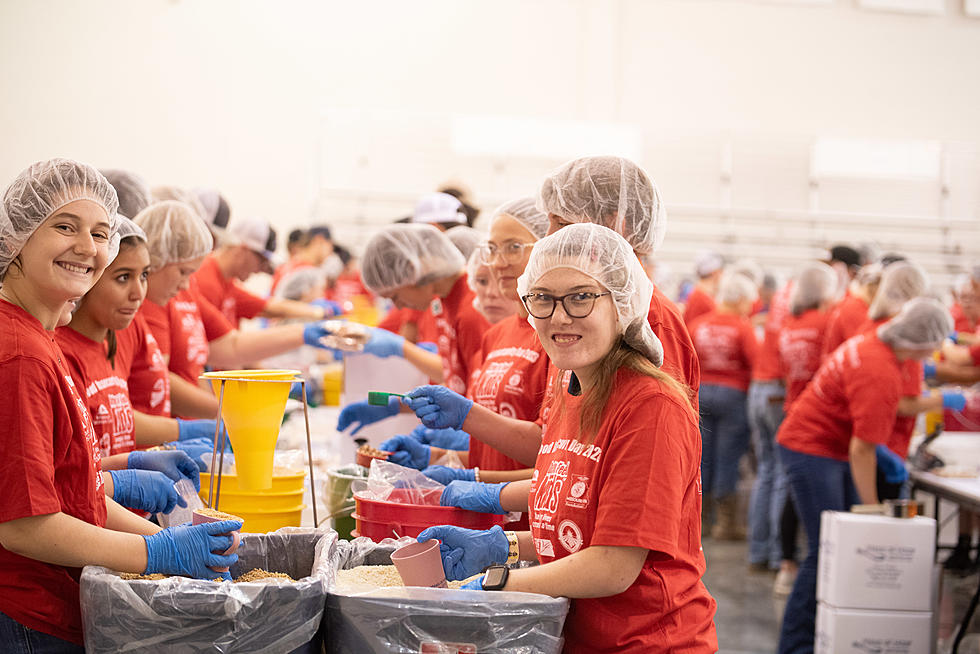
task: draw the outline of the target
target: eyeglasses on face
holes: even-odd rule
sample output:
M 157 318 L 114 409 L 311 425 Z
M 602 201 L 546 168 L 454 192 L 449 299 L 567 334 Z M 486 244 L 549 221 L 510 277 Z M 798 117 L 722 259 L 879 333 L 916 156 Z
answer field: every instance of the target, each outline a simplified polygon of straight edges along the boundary
M 572 293 L 561 296 L 553 296 L 548 294 L 530 293 L 521 297 L 523 303 L 529 314 L 534 318 L 543 319 L 549 318 L 553 315 L 557 302 L 561 303 L 566 314 L 573 318 L 585 318 L 592 312 L 596 299 L 603 296 L 610 295 L 609 291 L 600 293 L 590 292 L 580 292 Z
M 522 243 L 514 241 L 510 241 L 500 246 L 494 243 L 486 243 L 479 246 L 480 258 L 481 262 L 485 264 L 490 264 L 499 256 L 505 263 L 510 264 L 517 263 L 523 259 L 525 249 L 533 247 L 533 243 Z

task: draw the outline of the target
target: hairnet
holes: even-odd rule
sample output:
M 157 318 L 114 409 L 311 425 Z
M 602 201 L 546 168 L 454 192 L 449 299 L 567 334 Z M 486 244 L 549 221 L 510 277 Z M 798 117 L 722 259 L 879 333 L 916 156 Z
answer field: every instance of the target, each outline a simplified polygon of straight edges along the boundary
M 117 217 L 117 231 L 120 241 L 128 237 L 134 237 L 146 243 L 148 240 L 146 234 L 142 228 L 129 218 L 120 214 Z
M 363 283 L 375 294 L 385 294 L 401 287 L 423 284 L 461 272 L 465 265 L 465 259 L 449 238 L 433 226 L 420 224 L 397 224 L 387 228 L 370 239 L 361 260 L 361 270 Z
M 547 234 L 549 227 L 548 215 L 537 208 L 535 198 L 528 197 L 509 201 L 499 206 L 492 215 L 490 223 L 491 228 L 496 219 L 503 215 L 509 216 L 518 222 L 525 228 L 537 239 L 543 238 Z
M 118 237 L 115 233 L 118 202 L 116 192 L 103 175 L 91 166 L 71 160 L 58 158 L 35 163 L 20 173 L 5 191 L 0 209 L 0 279 L 5 275 L 10 264 L 17 256 L 31 236 L 42 223 L 67 204 L 79 200 L 86 199 L 97 203 L 105 210 L 112 234 L 109 244 L 109 260 L 115 257 L 118 247 Z
M 444 233 L 453 243 L 461 253 L 465 259 L 469 259 L 480 242 L 485 240 L 485 236 L 477 230 L 464 225 L 460 225 L 449 229 Z
M 838 286 L 838 280 L 836 272 L 829 265 L 819 262 L 814 262 L 806 266 L 800 273 L 796 279 L 789 297 L 790 311 L 794 316 L 798 316 L 811 309 L 815 309 L 825 302 L 835 298 Z
M 899 261 L 884 268 L 878 289 L 869 307 L 868 316 L 871 320 L 878 320 L 892 317 L 898 313 L 903 304 L 915 297 L 922 295 L 926 291 L 928 283 L 925 272 L 918 266 L 906 261 Z
M 719 270 L 724 267 L 724 260 L 718 253 L 708 250 L 701 250 L 696 253 L 694 262 L 696 275 L 701 278 L 706 277 Z
M 854 279 L 859 285 L 864 286 L 874 285 L 879 283 L 884 269 L 880 262 L 874 262 L 861 267 Z
M 150 205 L 134 218 L 134 222 L 143 229 L 146 235 L 150 258 L 151 270 L 155 271 L 167 265 L 200 258 L 210 253 L 213 246 L 213 239 L 206 225 L 189 205 L 176 201 L 163 201 Z
M 758 297 L 758 292 L 757 285 L 750 279 L 744 275 L 735 272 L 727 271 L 722 276 L 718 288 L 716 299 L 722 303 L 733 305 L 743 300 L 755 301 Z
M 475 279 L 480 268 L 487 266 L 483 262 L 479 252 L 480 251 L 474 250 L 468 258 L 466 262 L 467 283 L 470 289 L 475 292 L 477 289 Z
M 757 287 L 762 283 L 764 276 L 764 272 L 761 266 L 755 260 L 749 259 L 739 259 L 732 264 L 728 269 L 733 273 L 739 274 L 744 276 L 751 280 Z
M 656 250 L 662 242 L 666 228 L 666 212 L 656 186 L 639 166 L 625 158 L 610 156 L 584 157 L 567 163 L 545 178 L 536 207 L 547 214 L 554 214 L 569 222 L 586 222 L 600 224 L 612 229 L 625 238 L 637 254 L 647 254 Z
M 932 350 L 939 348 L 943 341 L 953 328 L 953 321 L 949 312 L 939 301 L 932 298 L 918 297 L 907 301 L 896 316 L 878 328 L 877 333 L 880 339 L 894 348 Z
M 629 244 L 622 236 L 604 226 L 592 224 L 578 224 L 569 226 L 536 242 L 525 270 L 518 280 L 518 292 L 522 297 L 545 273 L 557 268 L 568 268 L 577 270 L 591 277 L 610 292 L 616 308 L 619 332 L 627 343 L 659 367 L 663 361 L 663 346 L 650 327 L 647 318 L 653 291 L 653 285 Z
M 131 172 L 115 169 L 105 169 L 100 171 L 116 191 L 118 199 L 118 213 L 131 219 L 152 202 L 151 195 L 149 187 L 141 177 Z
M 189 206 L 200 219 L 210 224 L 209 215 L 196 193 L 174 186 L 158 186 L 152 188 L 151 194 L 153 200 L 157 202 L 170 200 L 181 202 Z
M 327 275 L 323 268 L 311 267 L 304 267 L 286 275 L 277 286 L 274 293 L 276 297 L 292 300 L 301 300 L 306 293 L 326 283 Z

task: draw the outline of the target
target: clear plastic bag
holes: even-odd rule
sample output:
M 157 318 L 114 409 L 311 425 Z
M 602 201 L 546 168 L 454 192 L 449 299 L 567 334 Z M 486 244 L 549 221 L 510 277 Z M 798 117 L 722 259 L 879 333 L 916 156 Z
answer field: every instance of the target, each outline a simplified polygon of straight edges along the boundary
M 368 330 L 362 324 L 338 320 L 327 320 L 322 323 L 323 327 L 330 333 L 319 340 L 326 347 L 349 352 L 359 352 L 363 350 L 369 338 Z
M 177 506 L 168 514 L 160 513 L 156 514 L 157 520 L 160 525 L 165 528 L 193 521 L 192 520 L 192 514 L 195 509 L 203 508 L 204 504 L 193 484 L 189 479 L 183 478 L 174 484 L 174 486 L 178 493 L 187 503 L 186 507 Z
M 432 497 L 436 498 L 435 505 L 445 486 L 427 477 L 420 471 L 383 460 L 375 460 L 371 466 L 367 480 L 352 481 L 351 487 L 355 495 L 378 501 L 394 501 L 419 505 L 433 504 Z M 394 489 L 406 490 L 406 493 L 399 493 L 397 497 L 389 499 Z

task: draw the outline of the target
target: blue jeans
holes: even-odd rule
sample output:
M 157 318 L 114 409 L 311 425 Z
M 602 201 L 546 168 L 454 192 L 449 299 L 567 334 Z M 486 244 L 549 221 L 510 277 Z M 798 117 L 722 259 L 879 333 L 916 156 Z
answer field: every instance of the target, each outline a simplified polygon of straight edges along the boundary
M 699 392 L 702 445 L 702 457 L 701 468 L 703 492 L 719 498 L 734 494 L 739 476 L 739 461 L 748 448 L 749 438 L 746 404 L 746 393 L 737 389 L 720 385 L 702 384 Z
M 27 627 L 0 612 L 0 649 L 6 654 L 84 654 L 84 648 L 78 645 Z
M 780 455 L 788 482 L 790 493 L 807 538 L 807 555 L 802 563 L 795 583 L 786 605 L 778 647 L 778 654 L 812 654 L 814 646 L 817 568 L 821 512 L 826 510 L 846 511 L 859 500 L 851 477 L 849 463 L 845 461 L 804 454 L 779 446 Z
M 786 393 L 781 381 L 752 381 L 748 393 L 748 418 L 754 451 L 757 459 L 757 471 L 750 498 L 748 521 L 748 562 L 755 564 L 767 564 L 772 569 L 778 568 L 782 557 L 782 550 L 780 542 L 780 525 L 782 513 L 788 494 L 785 475 L 775 449 L 775 438 L 784 416 L 782 399 Z

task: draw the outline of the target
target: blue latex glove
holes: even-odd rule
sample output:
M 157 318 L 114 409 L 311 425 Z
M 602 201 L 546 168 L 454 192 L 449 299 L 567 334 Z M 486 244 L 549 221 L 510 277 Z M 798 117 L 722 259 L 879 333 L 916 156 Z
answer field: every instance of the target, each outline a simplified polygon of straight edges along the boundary
M 457 480 L 466 481 L 475 481 L 475 472 L 471 469 L 457 469 L 444 466 L 434 465 L 436 466 L 429 466 L 421 471 L 424 475 L 446 486 L 453 481 Z
M 381 328 L 369 328 L 370 336 L 362 351 L 383 358 L 394 356 L 402 357 L 404 352 L 404 345 L 405 341 L 404 337 Z
M 490 565 L 507 563 L 509 544 L 500 525 L 485 531 L 473 530 L 451 526 L 438 526 L 427 528 L 417 536 L 419 543 L 433 538 L 440 540 L 440 551 L 447 580 L 461 580 L 481 572 Z
M 398 414 L 400 409 L 398 397 L 389 397 L 388 406 L 374 406 L 365 401 L 358 402 L 347 405 L 341 411 L 338 419 L 337 430 L 343 432 L 350 426 L 356 424 L 356 428 L 351 431 L 352 436 L 357 434 L 363 427 Z
M 135 451 L 130 453 L 127 460 L 127 467 L 131 469 L 158 471 L 164 474 L 174 482 L 180 481 L 181 478 L 187 478 L 191 480 L 197 490 L 200 490 L 199 465 L 186 453 L 179 450 L 172 451 L 155 451 L 151 452 Z
M 308 345 L 321 349 L 331 349 L 322 343 L 320 339 L 330 334 L 322 322 L 317 322 L 309 323 L 304 326 L 303 337 L 303 342 Z
M 425 341 L 416 343 L 419 348 L 431 353 L 438 354 L 438 347 L 437 343 Z
M 483 581 L 486 576 L 482 575 L 477 578 L 461 586 L 461 589 L 466 590 L 477 590 L 481 591 L 485 589 L 483 589 Z
M 410 435 L 425 444 L 445 449 L 461 451 L 465 451 L 469 450 L 470 435 L 463 431 L 454 429 L 432 429 L 428 428 L 423 425 L 420 425 L 412 431 Z
M 416 387 L 406 395 L 404 401 L 416 414 L 425 426 L 434 429 L 442 429 L 447 428 L 460 429 L 474 402 L 442 386 L 432 385 Z
M 166 445 L 172 445 L 177 449 L 184 452 L 194 460 L 197 465 L 200 472 L 206 472 L 210 469 L 213 448 L 213 444 L 211 438 L 201 438 L 184 441 L 175 441 Z M 225 452 L 231 451 L 226 441 Z
M 936 361 L 928 360 L 923 363 L 923 377 L 924 381 L 935 380 L 937 372 L 937 368 Z
M 876 450 L 877 466 L 882 471 L 887 482 L 893 484 L 897 484 L 904 483 L 909 477 L 907 469 L 904 462 L 900 457 L 883 445 L 877 445 Z
M 960 391 L 947 390 L 942 392 L 942 404 L 943 408 L 955 411 L 962 411 L 966 405 L 966 396 Z
M 397 435 L 380 443 L 379 449 L 392 452 L 388 460 L 399 465 L 421 470 L 428 466 L 431 458 L 431 448 L 408 435 Z
M 503 515 L 507 513 L 500 505 L 500 494 L 503 488 L 508 482 L 490 484 L 481 482 L 455 480 L 448 484 L 441 495 L 440 502 L 441 506 L 454 506 L 473 511 Z
M 301 398 L 303 386 L 301 382 L 297 381 L 291 384 L 289 395 L 290 398 L 299 400 Z M 307 381 L 306 388 L 306 400 L 307 404 L 310 404 L 313 397 L 313 385 Z
M 952 341 L 955 345 L 957 343 L 958 335 L 958 331 L 954 330 L 955 331 L 951 331 L 948 335 L 948 339 Z
M 342 307 L 339 303 L 329 300 L 320 298 L 322 299 L 314 299 L 310 304 L 316 307 L 324 309 L 324 318 L 339 316 L 343 313 Z
M 143 536 L 147 546 L 147 565 L 144 574 L 158 573 L 182 575 L 204 579 L 213 579 L 219 576 L 231 580 L 229 572 L 217 573 L 209 567 L 229 567 L 238 561 L 237 552 L 226 556 L 214 553 L 226 551 L 232 544 L 233 540 L 230 535 L 218 535 L 241 529 L 242 523 L 238 521 L 222 521 L 191 526 L 187 524 L 172 527 L 148 536 Z
M 161 472 L 148 470 L 138 470 L 129 469 L 109 471 L 114 486 L 112 499 L 123 506 L 152 513 L 170 513 L 178 504 L 183 507 L 187 506 L 186 502 L 179 494 L 174 487 L 174 481 Z
M 182 441 L 194 439 L 205 438 L 209 440 L 213 440 L 216 428 L 216 421 L 212 419 L 188 420 L 177 418 L 176 421 L 178 425 L 178 440 Z

